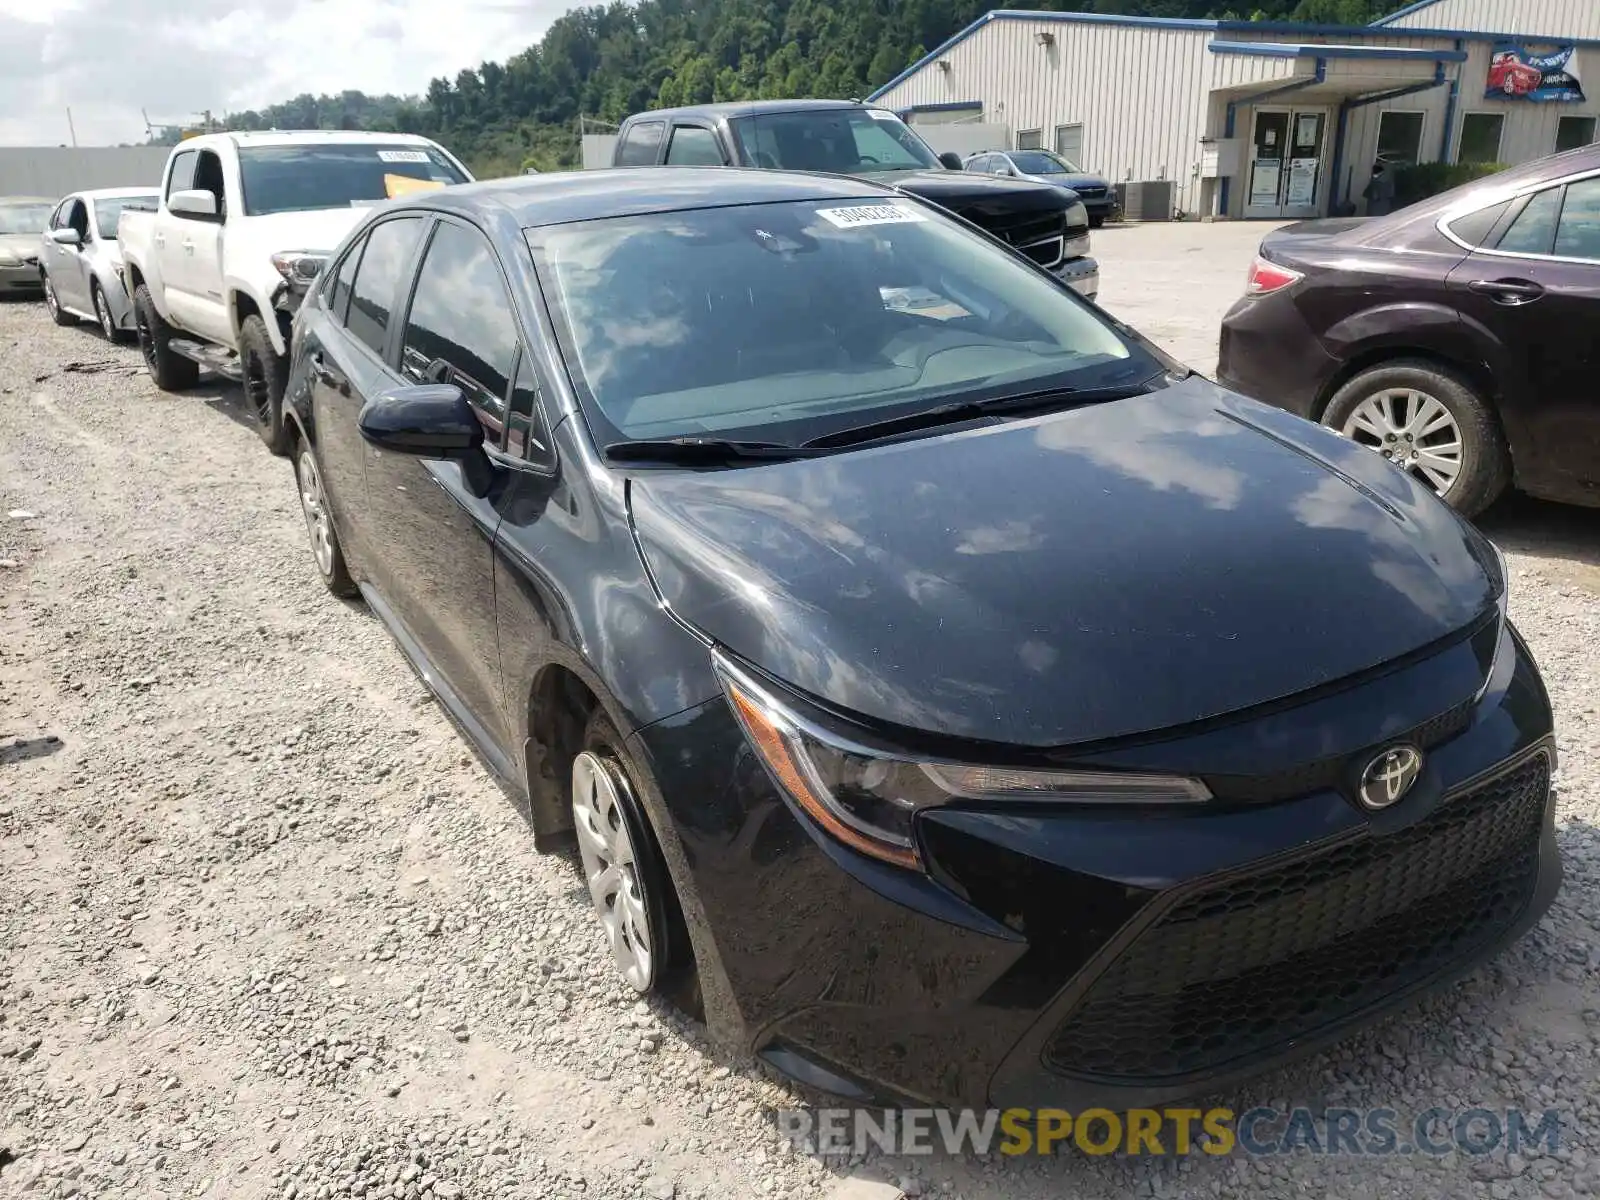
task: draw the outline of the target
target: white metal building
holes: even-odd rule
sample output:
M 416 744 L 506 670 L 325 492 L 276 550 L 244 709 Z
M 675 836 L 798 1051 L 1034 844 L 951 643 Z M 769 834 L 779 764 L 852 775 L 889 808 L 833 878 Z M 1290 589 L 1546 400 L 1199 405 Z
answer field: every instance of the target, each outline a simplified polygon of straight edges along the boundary
M 1273 218 L 1318 216 L 1360 205 L 1375 162 L 1469 161 L 1515 163 L 1595 141 L 1600 104 L 1600 0 L 1423 0 L 1366 27 L 1128 17 L 1085 13 L 992 11 L 870 96 L 916 124 L 977 121 L 1004 127 L 1011 148 L 1047 147 L 1118 182 L 1169 181 L 1174 207 L 1186 214 Z

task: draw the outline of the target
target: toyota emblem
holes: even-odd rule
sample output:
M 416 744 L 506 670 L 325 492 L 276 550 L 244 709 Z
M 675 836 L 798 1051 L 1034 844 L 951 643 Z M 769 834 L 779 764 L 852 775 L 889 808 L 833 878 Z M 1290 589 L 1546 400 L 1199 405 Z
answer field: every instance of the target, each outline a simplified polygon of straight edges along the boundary
M 1362 774 L 1359 792 L 1360 801 L 1365 807 L 1375 810 L 1385 809 L 1400 800 L 1411 788 L 1421 772 L 1423 762 L 1422 753 L 1413 746 L 1394 746 L 1380 754 L 1369 763 Z

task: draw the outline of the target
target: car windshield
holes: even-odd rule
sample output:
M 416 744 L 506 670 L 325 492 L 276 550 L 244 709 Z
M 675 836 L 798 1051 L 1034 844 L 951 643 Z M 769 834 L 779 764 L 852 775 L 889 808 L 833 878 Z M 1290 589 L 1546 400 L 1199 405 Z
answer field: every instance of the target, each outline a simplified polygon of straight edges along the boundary
M 942 170 L 942 166 L 929 147 L 895 115 L 885 110 L 864 108 L 802 110 L 745 117 L 732 122 L 745 162 L 760 168 L 853 174 L 913 170 Z
M 795 444 L 845 428 L 919 412 L 939 403 L 989 399 L 1059 387 L 1100 388 L 1149 378 L 1160 364 L 1051 278 L 913 200 L 884 198 L 772 203 L 578 222 L 529 231 L 528 240 L 554 316 L 559 341 L 597 441 L 714 436 Z
M 137 194 L 96 199 L 93 204 L 98 235 L 102 240 L 116 240 L 120 215 L 125 206 L 143 204 L 154 205 L 160 193 L 153 192 L 146 194 Z
M 42 234 L 47 226 L 54 207 L 48 204 L 12 204 L 0 203 L 0 235 Z
M 254 216 L 285 212 L 368 206 L 408 193 L 465 182 L 465 177 L 436 146 L 359 143 L 243 147 L 239 152 L 242 194 L 245 213 Z
M 1021 151 L 1010 153 L 1011 160 L 1018 171 L 1028 175 L 1038 175 L 1080 173 L 1080 167 L 1047 151 Z

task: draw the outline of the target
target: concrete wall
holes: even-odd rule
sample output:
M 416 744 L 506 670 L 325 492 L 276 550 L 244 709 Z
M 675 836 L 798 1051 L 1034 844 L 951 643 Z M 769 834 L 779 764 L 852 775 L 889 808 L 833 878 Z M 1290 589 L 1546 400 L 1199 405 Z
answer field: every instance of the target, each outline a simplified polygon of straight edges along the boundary
M 1431 4 L 1414 6 L 1378 23 L 1388 27 L 1503 33 L 1526 37 L 1563 37 L 1577 39 L 1600 39 L 1600 3 L 1595 0 L 1436 0 Z
M 583 169 L 597 169 L 610 167 L 617 135 L 583 134 L 581 144 Z
M 91 188 L 159 185 L 169 151 L 168 147 L 117 147 L 65 148 L 0 147 L 0 195 L 22 195 L 56 197 L 72 192 Z

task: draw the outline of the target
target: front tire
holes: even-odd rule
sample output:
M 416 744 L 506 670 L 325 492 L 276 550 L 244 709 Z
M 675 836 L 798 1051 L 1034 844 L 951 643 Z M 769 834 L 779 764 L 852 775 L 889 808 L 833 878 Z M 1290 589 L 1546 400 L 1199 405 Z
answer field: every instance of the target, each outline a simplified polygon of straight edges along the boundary
M 1323 424 L 1383 455 L 1429 488 L 1464 516 L 1472 517 L 1483 511 L 1505 491 L 1510 479 L 1509 453 L 1493 409 L 1466 381 L 1440 365 L 1422 360 L 1398 360 L 1368 369 L 1349 381 L 1334 395 L 1322 417 Z
M 157 310 L 147 284 L 140 283 L 136 289 L 134 297 L 135 316 L 138 340 L 149 373 L 158 388 L 164 391 L 181 391 L 198 383 L 199 365 L 171 349 L 174 332 Z
M 632 772 L 637 770 L 623 750 L 623 739 L 605 713 L 598 709 L 587 724 L 583 751 L 573 760 L 571 809 L 584 879 L 614 962 L 623 979 L 639 994 L 658 994 L 689 958 L 676 897 L 645 811 L 638 801 Z
M 312 447 L 303 439 L 298 439 L 293 461 L 295 477 L 315 563 L 323 583 L 332 594 L 341 598 L 355 597 L 359 591 L 348 570 L 322 481 L 321 473 Z
M 76 325 L 79 321 L 76 317 L 64 310 L 61 306 L 53 284 L 47 272 L 42 277 L 44 300 L 48 311 L 54 323 L 63 327 Z
M 251 315 L 242 322 L 239 339 L 239 357 L 246 403 L 255 419 L 258 433 L 270 452 L 280 457 L 289 454 L 290 440 L 283 413 L 283 401 L 287 386 L 288 361 L 274 350 L 264 319 L 258 315 Z
M 126 332 L 118 328 L 112 315 L 103 290 L 97 281 L 91 285 L 93 306 L 103 335 L 109 343 L 118 344 L 126 341 Z
M 1088 218 L 1091 229 L 1098 229 L 1103 227 L 1107 218 L 1103 215 L 1092 215 Z

